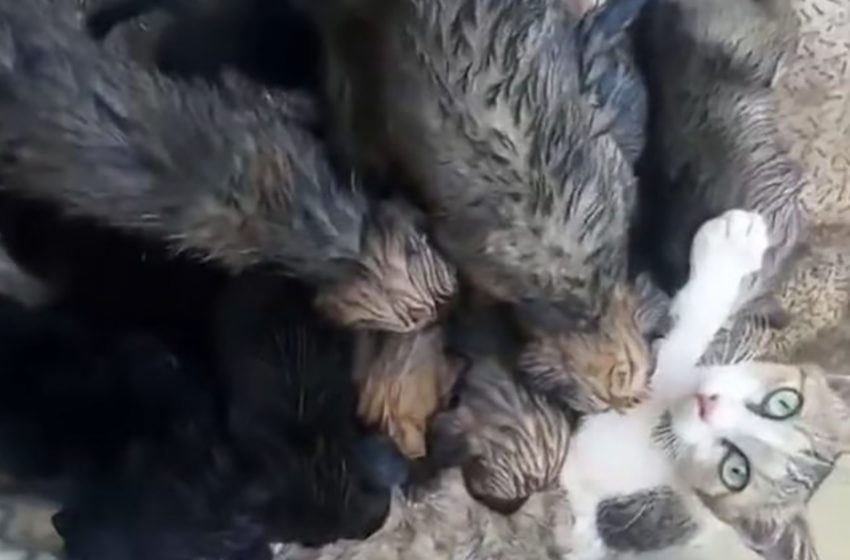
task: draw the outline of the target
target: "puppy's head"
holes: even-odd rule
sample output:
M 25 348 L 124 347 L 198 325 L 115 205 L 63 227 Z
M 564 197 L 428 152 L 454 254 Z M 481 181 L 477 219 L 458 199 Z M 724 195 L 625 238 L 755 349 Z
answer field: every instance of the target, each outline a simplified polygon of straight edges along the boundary
M 371 329 L 395 332 L 412 332 L 434 322 L 443 306 L 452 298 L 457 288 L 455 270 L 435 249 L 420 228 L 414 213 L 405 206 L 385 204 L 377 208 L 361 242 L 361 256 L 352 274 L 345 279 L 325 288 L 317 298 L 318 308 L 338 324 L 360 329 Z
M 638 302 L 630 288 L 621 287 L 616 289 L 602 317 L 590 329 L 570 331 L 543 331 L 537 332 L 520 357 L 520 369 L 529 386 L 539 394 L 550 396 L 574 411 L 586 413 L 598 412 L 612 408 L 626 408 L 636 403 L 644 396 L 652 366 L 651 355 L 638 319 Z
M 431 434 L 436 461 L 452 455 L 461 466 L 465 483 L 470 495 L 490 508 L 504 514 L 513 513 L 522 506 L 530 495 L 546 488 L 556 480 L 564 461 L 571 430 L 568 417 L 557 407 L 553 406 L 542 397 L 528 392 L 494 356 L 480 356 L 472 359 L 458 391 L 456 408 L 442 413 L 434 421 Z

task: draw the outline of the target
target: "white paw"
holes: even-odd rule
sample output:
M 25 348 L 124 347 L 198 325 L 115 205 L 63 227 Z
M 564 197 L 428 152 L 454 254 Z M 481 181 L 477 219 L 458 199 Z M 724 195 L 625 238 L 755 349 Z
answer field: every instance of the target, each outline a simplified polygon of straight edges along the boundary
M 704 223 L 698 231 L 693 241 L 691 255 L 692 273 L 709 273 L 714 276 L 722 275 L 739 280 L 751 273 L 756 272 L 761 268 L 763 256 L 769 245 L 766 221 L 757 212 L 734 209 Z

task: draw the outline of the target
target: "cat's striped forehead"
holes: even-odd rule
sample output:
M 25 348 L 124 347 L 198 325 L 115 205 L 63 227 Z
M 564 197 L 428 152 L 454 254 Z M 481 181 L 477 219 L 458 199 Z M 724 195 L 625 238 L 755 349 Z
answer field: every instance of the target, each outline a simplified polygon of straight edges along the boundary
M 749 483 L 743 490 L 733 491 L 723 486 L 718 479 L 719 467 L 713 464 L 694 465 L 706 475 L 695 480 L 701 480 L 701 487 L 696 488 L 713 511 L 723 518 L 757 517 L 763 513 L 802 508 L 834 469 L 838 457 L 847 447 L 848 404 L 833 387 L 824 371 L 814 366 L 787 365 L 762 362 L 751 362 L 728 366 L 706 368 L 701 390 L 707 394 L 718 395 L 725 415 L 707 433 L 718 442 L 717 449 L 732 446 L 745 457 L 750 473 Z M 758 408 L 764 399 L 780 388 L 798 391 L 802 399 L 800 410 L 788 418 L 772 419 L 758 415 Z M 719 451 L 713 455 L 707 455 L 706 462 L 723 460 L 723 452 Z

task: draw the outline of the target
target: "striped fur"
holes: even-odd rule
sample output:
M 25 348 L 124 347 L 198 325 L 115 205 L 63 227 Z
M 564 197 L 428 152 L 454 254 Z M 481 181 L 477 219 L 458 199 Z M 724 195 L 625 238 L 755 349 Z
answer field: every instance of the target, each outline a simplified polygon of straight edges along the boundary
M 750 1 L 726 0 L 658 0 L 642 17 L 638 43 L 651 97 L 650 131 L 647 152 L 641 171 L 644 216 L 642 246 L 660 283 L 669 293 L 678 289 L 687 277 L 689 247 L 696 230 L 704 221 L 733 207 L 759 211 L 768 222 L 771 244 L 762 271 L 741 295 L 741 306 L 754 303 L 772 290 L 783 277 L 795 253 L 803 227 L 800 202 L 801 180 L 798 162 L 791 158 L 779 132 L 775 97 L 771 86 L 779 63 L 792 52 L 797 39 L 798 24 L 789 0 Z
M 638 339 L 629 310 L 623 314 L 613 295 L 619 289 L 626 290 L 627 237 L 636 199 L 635 180 L 630 160 L 621 148 L 641 143 L 616 127 L 623 125 L 606 109 L 605 102 L 628 105 L 640 114 L 639 97 L 615 89 L 606 96 L 595 73 L 606 67 L 631 90 L 640 86 L 626 66 L 606 59 L 606 50 L 593 42 L 593 33 L 617 35 L 596 20 L 582 20 L 561 0 L 367 0 L 323 3 L 327 10 L 315 6 L 328 50 L 327 80 L 338 151 L 362 170 L 397 183 L 399 171 L 412 196 L 428 210 L 437 244 L 475 288 L 509 304 L 536 343 L 528 351 L 558 343 L 559 335 L 578 329 L 604 339 L 603 317 L 626 320 L 616 326 L 630 339 Z M 586 365 L 603 368 L 587 374 L 598 379 L 623 375 L 620 393 L 599 392 L 600 401 L 630 402 L 644 390 L 646 380 L 641 369 L 611 369 L 604 360 L 591 360 Z M 625 0 L 611 5 L 636 12 L 643 0 Z M 571 376 L 569 364 L 555 364 L 554 376 Z M 635 363 L 646 363 L 647 355 L 636 357 Z M 593 351 L 609 347 L 603 340 Z M 622 33 L 627 19 L 616 27 Z
M 455 290 L 454 271 L 433 248 L 419 228 L 413 212 L 392 202 L 372 203 L 358 184 L 343 184 L 331 166 L 324 148 L 303 125 L 303 118 L 285 115 L 299 106 L 250 86 L 236 96 L 202 85 L 172 81 L 131 61 L 125 49 L 102 49 L 86 35 L 75 8 L 65 0 L 38 0 L 0 3 L 0 151 L 3 157 L 2 188 L 57 204 L 68 214 L 86 216 L 111 226 L 167 241 L 175 250 L 195 253 L 235 271 L 266 263 L 323 288 L 319 306 L 341 324 L 408 332 L 436 319 L 437 310 Z

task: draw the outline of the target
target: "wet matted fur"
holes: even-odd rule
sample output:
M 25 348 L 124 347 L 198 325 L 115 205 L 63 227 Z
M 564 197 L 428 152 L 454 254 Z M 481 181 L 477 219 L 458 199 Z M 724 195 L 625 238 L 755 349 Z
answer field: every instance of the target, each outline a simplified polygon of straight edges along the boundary
M 357 184 L 343 184 L 331 169 L 322 146 L 301 124 L 286 95 L 272 95 L 242 83 L 235 94 L 198 84 L 182 84 L 148 71 L 131 61 L 124 49 L 102 49 L 85 35 L 75 9 L 65 1 L 40 0 L 23 4 L 7 3 L 0 6 L 0 41 L 3 62 L 0 72 L 3 168 L 2 187 L 30 196 L 52 201 L 71 214 L 88 216 L 116 226 L 169 241 L 176 250 L 193 252 L 236 271 L 261 263 L 277 264 L 285 271 L 322 287 L 319 306 L 342 323 L 398 331 L 411 331 L 433 320 L 455 288 L 453 269 L 434 250 L 418 227 L 414 211 L 392 202 L 371 203 Z
M 628 229 L 636 197 L 635 181 L 626 147 L 633 157 L 642 131 L 614 117 L 628 107 L 640 115 L 641 85 L 634 68 L 620 58 L 625 30 L 644 2 L 628 0 L 582 18 L 558 0 L 494 2 L 490 0 L 364 1 L 304 5 L 316 15 L 326 45 L 326 82 L 335 148 L 357 167 L 385 179 L 399 172 L 411 186 L 410 195 L 427 209 L 437 243 L 472 286 L 510 305 L 531 339 L 555 338 L 579 328 L 601 337 L 603 315 L 617 321 L 632 314 L 612 310 L 616 286 L 626 291 L 626 256 Z M 645 356 L 624 362 L 621 369 L 588 372 L 587 376 L 613 379 L 591 385 L 601 390 L 598 402 L 624 404 L 644 390 L 648 370 Z M 628 320 L 619 326 L 631 341 L 640 338 Z M 586 374 L 558 367 L 556 374 L 566 376 Z
M 523 383 L 514 366 L 522 341 L 506 319 L 505 307 L 484 301 L 466 304 L 447 328 L 452 353 L 462 356 L 467 365 L 455 389 L 451 407 L 438 415 L 431 426 L 429 441 L 429 459 L 440 465 L 460 465 L 464 482 L 469 494 L 495 511 L 507 514 L 515 513 L 532 494 L 554 488 L 564 460 L 576 417 L 571 411 L 566 411 L 544 394 L 529 390 Z

